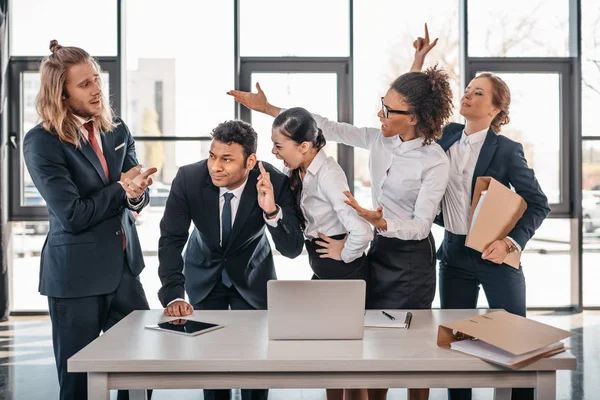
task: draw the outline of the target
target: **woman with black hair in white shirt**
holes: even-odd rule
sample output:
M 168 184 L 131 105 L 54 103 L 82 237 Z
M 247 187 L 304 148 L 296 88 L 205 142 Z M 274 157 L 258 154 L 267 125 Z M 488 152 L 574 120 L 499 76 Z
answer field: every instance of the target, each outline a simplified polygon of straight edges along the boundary
M 351 207 L 345 203 L 346 197 L 343 192 L 349 193 L 347 179 L 342 169 L 332 157 L 328 157 L 323 148 L 326 143 L 325 137 L 314 119 L 308 111 L 302 108 L 292 108 L 278 114 L 274 121 L 272 130 L 273 154 L 283 161 L 290 179 L 290 184 L 301 226 L 306 238 L 305 243 L 309 258 L 310 265 L 314 273 L 313 279 L 366 279 L 368 271 L 368 259 L 364 253 L 373 237 L 372 231 L 368 223 Z M 327 389 L 327 399 L 332 400 L 366 399 L 366 390 Z

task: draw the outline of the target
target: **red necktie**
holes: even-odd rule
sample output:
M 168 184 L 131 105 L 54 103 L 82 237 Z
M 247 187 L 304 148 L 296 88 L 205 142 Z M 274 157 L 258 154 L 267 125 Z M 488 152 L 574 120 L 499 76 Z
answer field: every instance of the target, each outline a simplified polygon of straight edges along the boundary
M 88 139 L 91 146 L 95 152 L 102 166 L 106 176 L 109 181 L 109 173 L 107 164 L 105 158 L 101 149 L 97 141 L 94 132 L 94 128 L 93 123 L 94 122 L 90 121 L 83 124 L 88 133 Z
M 104 156 L 97 141 L 95 136 L 94 131 L 93 121 L 88 121 L 83 125 L 88 133 L 88 140 L 90 144 L 97 156 L 103 168 L 105 175 L 110 182 L 108 167 Z M 122 228 L 121 230 L 122 235 L 123 251 L 126 247 L 126 239 Z

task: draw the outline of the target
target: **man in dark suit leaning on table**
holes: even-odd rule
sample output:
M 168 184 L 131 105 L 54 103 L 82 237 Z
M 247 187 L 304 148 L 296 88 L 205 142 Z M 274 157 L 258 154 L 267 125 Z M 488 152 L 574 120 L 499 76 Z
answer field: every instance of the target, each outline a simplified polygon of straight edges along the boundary
M 256 156 L 257 134 L 249 124 L 235 120 L 219 124 L 212 132 L 213 139 L 208 159 L 181 167 L 173 181 L 160 226 L 161 234 L 159 242 L 159 275 L 162 285 L 159 298 L 168 316 L 185 316 L 191 314 L 193 309 L 234 310 L 266 309 L 266 281 L 276 278 L 272 253 L 265 230 L 265 226 L 271 234 L 277 250 L 286 257 L 294 258 L 302 252 L 303 236 L 299 226 L 287 177 L 269 164 L 258 162 Z M 242 400 L 267 399 L 269 390 L 242 390 Z M 204 390 L 206 400 L 230 399 L 231 390 Z M 182 252 L 187 240 L 191 221 L 195 226 L 186 250 L 184 263 Z M 184 301 L 184 289 L 191 303 Z

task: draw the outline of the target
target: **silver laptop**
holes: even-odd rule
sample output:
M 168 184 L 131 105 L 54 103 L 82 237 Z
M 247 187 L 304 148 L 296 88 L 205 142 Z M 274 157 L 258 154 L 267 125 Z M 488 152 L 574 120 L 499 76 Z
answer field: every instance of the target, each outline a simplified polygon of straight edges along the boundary
M 269 340 L 328 340 L 363 339 L 366 284 L 364 280 L 334 280 L 284 281 L 270 280 L 267 284 L 268 308 L 268 322 Z

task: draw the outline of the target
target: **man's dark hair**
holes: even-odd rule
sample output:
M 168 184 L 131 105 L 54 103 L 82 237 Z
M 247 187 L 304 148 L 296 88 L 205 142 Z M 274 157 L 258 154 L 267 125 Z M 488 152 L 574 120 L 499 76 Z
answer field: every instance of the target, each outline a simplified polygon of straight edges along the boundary
M 220 124 L 212 130 L 211 134 L 214 140 L 217 140 L 228 144 L 237 143 L 243 147 L 246 161 L 251 154 L 256 153 L 257 147 L 257 134 L 250 124 L 240 120 L 229 120 Z

